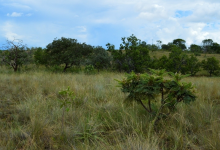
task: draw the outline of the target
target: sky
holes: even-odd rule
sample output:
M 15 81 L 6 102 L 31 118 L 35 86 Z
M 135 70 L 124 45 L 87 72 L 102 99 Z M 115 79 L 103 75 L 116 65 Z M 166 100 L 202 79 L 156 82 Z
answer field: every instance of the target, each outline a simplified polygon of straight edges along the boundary
M 114 44 L 116 48 L 119 48 L 122 37 L 128 37 L 133 34 L 140 40 L 145 41 L 149 44 L 156 43 L 157 40 L 161 40 L 163 44 L 166 44 L 174 39 L 180 38 L 186 40 L 186 45 L 195 44 L 201 45 L 203 39 L 213 39 L 214 42 L 220 43 L 220 0 L 132 0 L 0 0 L 0 46 L 6 43 L 6 40 L 20 39 L 29 47 L 41 47 L 45 48 L 47 44 L 51 43 L 54 39 L 63 37 L 77 39 L 78 42 L 90 44 L 94 46 L 102 46 L 105 48 L 107 43 Z

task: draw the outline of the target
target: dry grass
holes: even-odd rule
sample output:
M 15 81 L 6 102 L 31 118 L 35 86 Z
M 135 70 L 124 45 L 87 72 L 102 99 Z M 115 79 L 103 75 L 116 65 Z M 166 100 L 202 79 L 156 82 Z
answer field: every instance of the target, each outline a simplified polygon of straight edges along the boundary
M 0 77 L 0 149 L 75 149 L 79 150 L 104 149 L 108 150 L 147 149 L 153 150 L 162 149 L 166 150 L 175 149 L 177 150 L 182 149 L 219 149 L 220 145 L 220 78 L 209 78 L 205 77 L 189 78 L 185 79 L 186 81 L 193 82 L 197 88 L 197 92 L 198 97 L 196 101 L 188 106 L 181 104 L 178 107 L 178 111 L 161 120 L 156 124 L 154 134 L 149 138 L 147 137 L 148 133 L 148 126 L 151 119 L 149 115 L 142 107 L 135 103 L 130 106 L 125 106 L 123 102 L 125 96 L 116 85 L 118 85 L 114 79 L 122 79 L 125 74 L 113 73 L 102 73 L 94 75 L 74 74 L 56 74 L 45 72 L 32 72 L 16 74 L 1 71 Z M 61 133 L 62 108 L 61 110 L 57 100 L 59 97 L 58 92 L 63 89 L 67 89 L 68 85 L 75 94 L 76 98 L 69 112 L 66 112 L 64 134 Z

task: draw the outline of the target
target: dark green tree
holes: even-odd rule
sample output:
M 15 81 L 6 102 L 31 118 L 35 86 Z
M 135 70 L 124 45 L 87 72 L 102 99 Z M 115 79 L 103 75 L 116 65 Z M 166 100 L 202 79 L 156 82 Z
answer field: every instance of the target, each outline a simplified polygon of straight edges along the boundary
M 114 68 L 120 72 L 122 72 L 124 70 L 125 62 L 125 52 L 124 54 L 122 50 L 115 50 L 115 46 L 109 43 L 107 44 L 106 45 L 108 50 L 106 50 L 110 52 L 113 59 L 113 60 L 112 64 Z
M 174 39 L 173 42 L 174 45 L 176 45 L 183 50 L 187 49 L 186 48 L 185 43 L 187 42 L 185 40 L 181 39 Z
M 211 48 L 213 44 L 213 40 L 211 39 L 206 39 L 202 41 L 202 48 L 205 53 L 212 53 L 212 49 Z
M 198 53 L 202 53 L 202 47 L 198 45 L 194 44 L 191 44 L 189 48 L 191 52 L 195 53 L 194 54 Z
M 219 64 L 219 60 L 218 60 L 214 57 L 210 57 L 212 58 L 207 58 L 207 60 L 203 60 L 202 63 L 202 65 L 203 69 L 208 71 L 210 75 L 210 77 L 218 71 L 219 71 L 220 67 Z
M 47 61 L 47 65 L 52 66 L 57 66 L 64 65 L 64 69 L 63 70 L 65 73 L 66 69 L 70 68 L 75 65 L 75 66 L 79 66 L 82 59 L 89 55 L 92 52 L 93 48 L 93 47 L 84 43 L 83 44 L 79 43 L 78 43 L 76 39 L 66 38 L 62 37 L 61 39 L 54 39 L 53 42 L 47 45 L 45 50 L 45 54 Z
M 196 56 L 194 55 L 190 55 L 186 61 L 186 67 L 187 73 L 189 73 L 193 76 L 200 70 L 201 64 L 198 60 Z
M 130 37 L 123 37 L 122 40 L 122 44 L 120 44 L 120 50 L 126 51 L 125 52 L 125 68 L 126 72 L 132 72 L 130 71 L 138 72 L 142 72 L 146 69 L 149 64 L 150 59 L 149 52 L 148 48 L 146 47 L 141 45 L 142 42 L 137 37 L 132 34 Z
M 34 58 L 35 64 L 40 65 L 46 65 L 47 63 L 47 59 L 45 51 L 45 49 L 43 49 L 40 47 L 36 48 L 36 51 L 34 53 Z
M 164 55 L 160 58 L 159 59 L 157 62 L 157 64 L 156 67 L 157 65 L 156 69 L 164 69 L 168 70 L 168 67 L 167 67 L 169 60 L 166 55 Z
M 9 40 L 7 40 L 7 44 L 3 46 L 4 52 L 2 52 L 2 59 L 3 63 L 9 65 L 13 68 L 13 69 L 15 73 L 18 69 L 20 65 L 21 67 L 25 62 L 27 59 L 26 45 L 24 45 L 22 40 L 16 39 L 15 39 L 11 41 Z
M 113 60 L 120 72 L 121 71 L 132 72 L 130 71 L 139 72 L 143 72 L 148 66 L 150 62 L 149 50 L 145 42 L 141 42 L 141 40 L 137 39 L 133 34 L 129 37 L 123 37 L 122 40 L 122 44 L 120 44 L 120 48 L 119 50 L 115 50 L 113 45 L 112 45 L 108 43 L 106 46 L 108 47 L 108 51 L 110 51 L 112 56 L 113 56 Z
M 219 55 L 220 51 L 220 45 L 218 43 L 214 42 L 211 47 L 211 49 L 214 53 L 218 53 Z
M 94 48 L 93 52 L 90 57 L 89 60 L 89 64 L 94 66 L 97 70 L 98 68 L 98 73 L 100 69 L 104 69 L 104 68 L 106 69 L 110 67 L 111 66 L 110 61 L 111 63 L 111 57 L 108 52 L 109 51 L 107 51 L 103 48 L 100 46 L 98 46 Z
M 186 68 L 187 70 L 186 66 L 188 57 L 188 55 L 182 51 L 183 50 L 178 47 L 173 47 L 170 54 L 169 55 L 169 60 L 167 64 L 167 70 L 175 73 L 175 72 L 179 73 L 183 73 L 184 75 L 186 72 Z

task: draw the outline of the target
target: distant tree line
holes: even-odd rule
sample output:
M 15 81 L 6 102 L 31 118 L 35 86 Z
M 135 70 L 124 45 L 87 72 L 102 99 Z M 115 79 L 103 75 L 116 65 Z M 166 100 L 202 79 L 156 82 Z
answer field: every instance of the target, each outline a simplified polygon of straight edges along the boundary
M 84 43 L 80 43 L 75 39 L 67 38 L 63 37 L 59 39 L 56 38 L 44 48 L 36 47 L 29 48 L 20 40 L 7 41 L 7 44 L 3 47 L 4 51 L 0 51 L 0 56 L 1 64 L 11 66 L 15 72 L 23 65 L 34 64 L 38 65 L 43 65 L 47 68 L 61 68 L 63 72 L 70 70 L 75 67 L 81 68 L 83 66 L 91 66 L 99 71 L 102 70 L 110 70 L 129 73 L 132 72 L 140 73 L 148 71 L 149 68 L 156 69 L 166 69 L 167 71 L 194 75 L 203 68 L 203 70 L 207 70 L 210 76 L 217 74 L 220 68 L 219 65 L 219 61 L 214 57 L 199 62 L 196 56 L 200 53 L 220 53 L 220 48 L 219 44 L 214 42 L 210 39 L 203 40 L 203 45 L 201 46 L 193 44 L 189 47 L 188 51 L 185 44 L 185 40 L 181 39 L 175 39 L 171 42 L 167 44 L 162 44 L 162 41 L 157 40 L 157 44 L 148 44 L 144 41 L 142 41 L 132 34 L 130 37 L 123 37 L 119 50 L 115 49 L 115 46 L 110 43 L 106 44 L 107 50 L 100 46 L 94 46 Z M 153 52 L 159 50 L 166 50 L 170 52 L 168 57 L 164 55 L 160 58 L 150 57 L 149 51 Z M 192 53 L 189 56 L 188 52 Z
M 198 54 L 199 53 L 215 53 L 219 54 L 220 52 L 220 45 L 216 42 L 215 42 L 211 39 L 207 39 L 203 40 L 201 45 L 191 44 L 189 48 L 187 49 L 186 44 L 185 46 L 186 41 L 182 39 L 174 39 L 173 42 L 169 42 L 168 44 L 162 44 L 162 49 L 170 51 L 174 45 L 177 46 L 183 50 L 187 50 L 191 52 Z

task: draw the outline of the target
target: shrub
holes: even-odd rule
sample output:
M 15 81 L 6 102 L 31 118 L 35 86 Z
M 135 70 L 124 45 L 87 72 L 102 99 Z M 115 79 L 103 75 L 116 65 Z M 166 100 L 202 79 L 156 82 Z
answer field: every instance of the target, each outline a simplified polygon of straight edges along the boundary
M 86 67 L 85 65 L 84 73 L 88 75 L 93 74 L 95 73 L 95 69 L 94 69 L 93 65 L 87 65 Z
M 179 81 L 184 77 L 189 76 L 187 75 L 183 75 L 176 73 L 168 73 L 173 77 L 170 79 L 165 79 L 164 77 L 167 73 L 163 70 L 156 70 L 150 69 L 150 70 L 152 74 L 151 75 L 146 73 L 144 74 L 135 74 L 133 71 L 132 73 L 127 75 L 127 78 L 126 78 L 122 80 L 116 80 L 118 81 L 121 88 L 122 92 L 127 93 L 129 94 L 126 99 L 127 102 L 135 101 L 141 104 L 147 112 L 151 113 L 157 113 L 158 116 L 162 110 L 167 109 L 169 110 L 169 112 L 174 110 L 176 109 L 176 105 L 181 102 L 188 103 L 195 100 L 196 97 L 194 93 L 195 93 L 194 87 L 193 87 L 192 83 L 187 83 Z M 158 108 L 154 110 L 152 109 L 152 105 L 154 105 L 158 104 L 156 97 L 157 97 L 160 96 L 160 103 L 159 108 Z M 147 107 L 143 102 L 143 101 L 147 101 Z
M 220 60 L 218 60 L 214 57 L 210 57 L 212 58 L 207 58 L 207 60 L 203 60 L 202 63 L 202 65 L 203 69 L 208 71 L 210 75 L 211 78 L 212 74 L 214 74 L 218 73 L 219 69 L 220 71 L 219 61 Z

